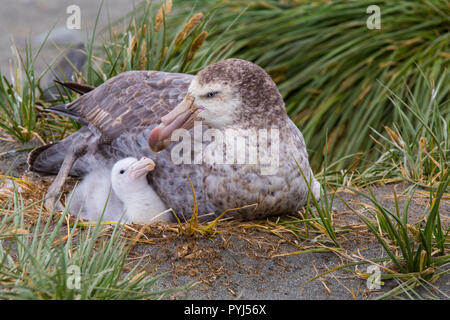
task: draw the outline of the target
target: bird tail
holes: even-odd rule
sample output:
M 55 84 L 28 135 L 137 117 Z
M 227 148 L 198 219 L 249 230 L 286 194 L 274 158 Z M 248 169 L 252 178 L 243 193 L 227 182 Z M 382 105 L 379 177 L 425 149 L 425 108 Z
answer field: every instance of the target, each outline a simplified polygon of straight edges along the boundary
M 44 145 L 33 150 L 29 153 L 27 163 L 28 161 L 28 170 L 31 171 L 46 174 L 57 174 L 63 162 L 65 154 L 66 148 L 64 148 L 64 144 L 60 142 L 60 143 Z
M 77 135 L 82 134 L 87 130 L 87 127 L 83 127 L 77 132 L 56 143 L 42 146 L 31 151 L 28 156 L 27 162 L 29 171 L 36 172 L 43 174 L 57 174 L 61 166 L 68 151 Z M 83 161 L 77 161 L 72 168 L 69 175 L 76 176 L 83 175 L 87 169 L 83 165 Z
M 95 89 L 95 87 L 89 85 L 70 81 L 62 82 L 58 80 L 55 80 L 53 81 L 63 86 L 76 92 L 77 93 L 82 95 L 91 91 Z
M 43 162 L 41 158 L 43 152 L 45 155 L 47 149 L 51 148 L 55 146 L 54 144 L 49 144 L 33 149 L 29 154 L 27 160 L 28 166 L 28 170 L 30 171 L 44 173 L 54 173 L 52 169 L 53 165 L 48 165 L 47 163 Z
M 61 104 L 44 109 L 43 112 L 48 112 L 57 114 L 66 117 L 70 118 L 84 125 L 88 124 L 85 119 L 75 112 L 67 108 L 68 104 Z M 55 79 L 54 82 L 59 84 L 78 93 L 82 95 L 91 91 L 96 88 L 91 86 L 74 82 L 61 82 Z
M 43 108 L 43 112 L 47 112 L 56 114 L 73 119 L 79 123 L 84 125 L 88 125 L 87 121 L 77 113 L 72 111 L 68 109 L 66 103 L 61 105 L 54 106 L 44 109 Z

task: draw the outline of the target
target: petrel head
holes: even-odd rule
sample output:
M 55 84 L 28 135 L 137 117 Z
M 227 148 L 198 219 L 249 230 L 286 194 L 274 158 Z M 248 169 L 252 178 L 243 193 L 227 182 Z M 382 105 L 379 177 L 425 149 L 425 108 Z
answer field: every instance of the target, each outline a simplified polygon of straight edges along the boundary
M 276 124 L 277 120 L 286 118 L 286 113 L 283 100 L 275 84 L 268 74 L 260 67 L 248 61 L 237 59 L 228 59 L 209 66 L 200 71 L 192 81 L 185 97 L 181 103 L 161 119 L 161 124 L 152 130 L 149 137 L 149 145 L 153 151 L 157 152 L 168 146 L 172 132 L 178 128 L 191 129 L 195 120 L 200 120 L 203 124 L 212 128 L 223 129 L 229 126 L 234 126 L 243 128 L 252 126 L 263 128 Z
M 148 184 L 146 175 L 155 168 L 155 163 L 151 159 L 144 157 L 138 161 L 136 158 L 130 157 L 117 161 L 114 165 L 111 172 L 111 179 L 112 187 L 117 196 L 123 201 L 123 196 L 130 192 L 133 192 L 142 188 L 142 186 Z

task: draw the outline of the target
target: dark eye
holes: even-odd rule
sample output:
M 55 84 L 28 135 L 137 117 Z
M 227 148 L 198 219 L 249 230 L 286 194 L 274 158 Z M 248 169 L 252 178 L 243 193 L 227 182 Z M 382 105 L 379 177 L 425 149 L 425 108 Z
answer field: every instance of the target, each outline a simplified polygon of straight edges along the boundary
M 125 173 L 125 170 L 119 170 L 121 171 L 118 173 L 123 174 Z
M 211 98 L 217 95 L 219 93 L 217 91 L 214 91 L 212 92 L 207 93 L 206 97 L 207 96 L 209 98 Z

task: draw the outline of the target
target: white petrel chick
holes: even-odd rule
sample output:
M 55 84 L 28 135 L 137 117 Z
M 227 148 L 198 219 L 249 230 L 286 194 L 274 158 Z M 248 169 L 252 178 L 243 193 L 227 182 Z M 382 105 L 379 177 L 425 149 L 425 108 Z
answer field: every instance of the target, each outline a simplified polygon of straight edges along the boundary
M 111 179 L 112 187 L 117 197 L 123 202 L 125 213 L 127 220 L 134 223 L 145 224 L 158 221 L 171 221 L 171 214 L 166 206 L 150 185 L 149 186 L 146 175 L 155 168 L 155 164 L 151 159 L 144 157 L 138 161 L 136 158 L 130 157 L 117 161 L 114 165 L 111 172 Z
M 68 197 L 68 204 L 70 207 L 70 214 L 79 215 L 82 217 L 91 221 L 97 221 L 102 217 L 102 221 L 119 221 L 124 213 L 124 208 L 123 204 L 115 194 L 111 186 L 111 169 L 107 166 L 102 167 L 96 167 L 92 169 L 72 191 Z

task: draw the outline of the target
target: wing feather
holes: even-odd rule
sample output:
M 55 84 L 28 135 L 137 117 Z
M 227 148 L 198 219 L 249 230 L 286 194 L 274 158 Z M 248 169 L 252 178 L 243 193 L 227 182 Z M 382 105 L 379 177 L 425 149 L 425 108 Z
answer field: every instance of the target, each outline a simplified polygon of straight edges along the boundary
M 94 90 L 90 91 L 66 106 L 68 113 L 77 115 L 86 123 L 96 128 L 101 134 L 104 142 L 112 141 L 118 137 L 124 132 L 136 127 L 158 123 L 160 118 L 166 114 L 182 101 L 193 78 L 192 75 L 154 71 L 129 71 L 118 75 L 108 80 Z

